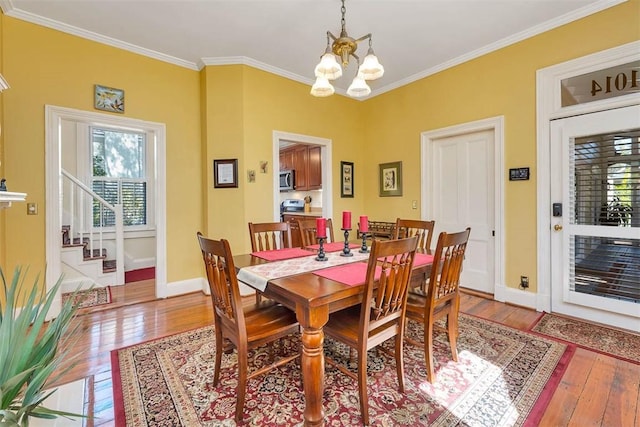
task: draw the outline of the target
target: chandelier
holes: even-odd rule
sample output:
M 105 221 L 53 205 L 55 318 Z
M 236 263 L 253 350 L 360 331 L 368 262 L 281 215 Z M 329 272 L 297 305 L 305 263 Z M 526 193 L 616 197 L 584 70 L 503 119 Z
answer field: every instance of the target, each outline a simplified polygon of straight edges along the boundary
M 322 56 L 320 62 L 315 68 L 316 80 L 311 89 L 310 93 L 318 98 L 332 95 L 336 91 L 329 81 L 342 77 L 342 68 L 336 57 L 340 59 L 342 66 L 346 67 L 349 63 L 350 57 L 356 58 L 357 64 L 356 74 L 347 91 L 348 96 L 361 97 L 371 94 L 371 90 L 366 81 L 376 79 L 384 75 L 384 69 L 373 52 L 371 33 L 356 39 L 349 36 L 345 27 L 345 0 L 342 0 L 341 14 L 342 13 L 340 38 L 327 31 L 327 44 L 325 52 Z M 360 41 L 369 40 L 369 49 L 361 65 L 360 58 L 355 54 Z

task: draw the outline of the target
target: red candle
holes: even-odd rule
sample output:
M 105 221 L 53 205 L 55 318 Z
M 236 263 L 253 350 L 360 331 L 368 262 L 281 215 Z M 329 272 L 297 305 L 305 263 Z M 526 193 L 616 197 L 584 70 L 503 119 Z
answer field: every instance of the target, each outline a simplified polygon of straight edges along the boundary
M 343 211 L 342 218 L 342 229 L 351 229 L 351 212 L 349 211 Z
M 317 218 L 316 221 L 316 237 L 319 238 L 326 238 L 326 219 L 324 218 Z
M 360 216 L 359 224 L 360 230 L 360 232 L 365 233 L 363 232 L 368 232 L 368 217 L 366 216 Z

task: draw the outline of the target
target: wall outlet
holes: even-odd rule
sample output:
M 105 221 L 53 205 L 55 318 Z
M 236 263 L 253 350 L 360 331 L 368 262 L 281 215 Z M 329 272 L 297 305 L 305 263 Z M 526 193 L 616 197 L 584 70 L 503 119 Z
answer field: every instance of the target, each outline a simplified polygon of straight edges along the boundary
M 521 276 L 520 281 L 520 287 L 524 289 L 528 288 L 529 286 L 529 280 L 528 276 Z
M 38 208 L 36 203 L 30 202 L 28 203 L 27 204 L 27 215 L 37 215 L 38 213 Z

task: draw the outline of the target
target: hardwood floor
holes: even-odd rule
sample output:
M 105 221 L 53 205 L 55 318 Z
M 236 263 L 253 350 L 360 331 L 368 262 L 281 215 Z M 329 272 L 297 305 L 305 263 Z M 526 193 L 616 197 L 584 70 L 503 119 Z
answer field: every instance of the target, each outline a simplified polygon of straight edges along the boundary
M 79 316 L 80 334 L 72 352 L 78 355 L 78 365 L 64 376 L 59 383 L 66 383 L 93 375 L 93 410 L 95 417 L 94 426 L 115 426 L 114 420 L 110 354 L 112 350 L 209 324 L 212 320 L 210 298 L 202 293 L 193 293 L 181 296 L 89 312 Z M 578 348 L 569 365 L 539 425 L 548 426 L 640 426 L 640 365 L 627 362 L 601 354 Z M 541 314 L 532 310 L 497 302 L 475 295 L 464 293 L 461 302 L 461 311 L 520 329 L 527 329 Z

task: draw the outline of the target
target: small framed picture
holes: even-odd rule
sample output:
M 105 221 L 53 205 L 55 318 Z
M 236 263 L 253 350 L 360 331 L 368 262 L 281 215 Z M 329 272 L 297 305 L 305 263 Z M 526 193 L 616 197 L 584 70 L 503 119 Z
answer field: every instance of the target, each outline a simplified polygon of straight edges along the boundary
M 341 161 L 341 198 L 354 198 L 354 164 L 351 162 Z
M 214 160 L 214 188 L 238 188 L 238 182 L 237 159 L 220 159 L 218 160 Z
M 96 84 L 94 94 L 94 108 L 105 111 L 121 113 L 124 113 L 124 91 L 122 90 L 99 85 Z
M 395 162 L 379 164 L 379 197 L 398 196 L 402 196 L 402 163 L 401 161 Z

